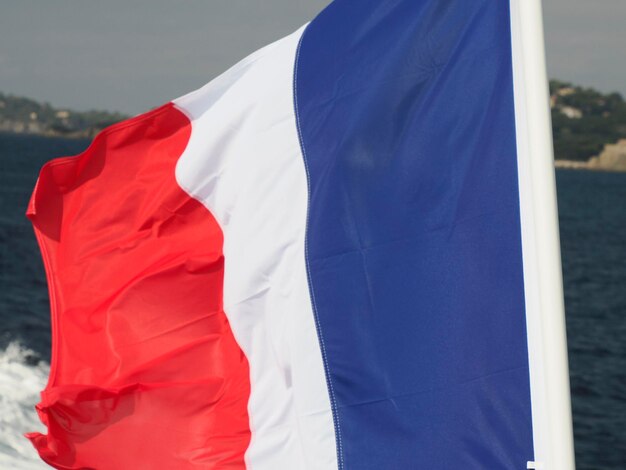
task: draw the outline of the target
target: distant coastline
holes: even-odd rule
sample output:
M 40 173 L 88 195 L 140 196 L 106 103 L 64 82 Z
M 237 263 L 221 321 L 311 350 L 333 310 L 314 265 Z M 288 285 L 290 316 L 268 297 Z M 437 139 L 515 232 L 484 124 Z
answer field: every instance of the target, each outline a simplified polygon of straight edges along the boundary
M 555 160 L 555 168 L 582 170 L 602 171 L 621 172 L 626 172 L 626 139 L 620 139 L 616 144 L 607 144 L 599 155 L 593 157 L 586 161 L 563 160 L 559 159 Z
M 28 98 L 12 96 L 0 93 L 0 132 L 28 135 L 35 135 L 51 137 L 78 138 L 92 138 L 103 129 L 128 117 L 120 113 L 94 110 L 84 112 L 80 112 L 62 108 L 56 108 L 47 103 L 41 103 Z
M 52 130 L 35 130 L 25 129 L 20 126 L 13 126 L 14 123 L 9 123 L 5 125 L 3 122 L 0 126 L 0 134 L 22 136 L 30 136 L 54 138 L 75 139 L 93 139 L 103 128 L 90 128 L 78 131 L 65 132 Z
M 586 88 L 555 80 L 550 80 L 550 102 L 555 160 L 555 167 L 569 169 L 626 172 L 626 103 L 619 93 L 603 94 L 590 88 Z M 47 103 L 41 103 L 31 99 L 0 93 L 0 132 L 24 135 L 32 135 L 81 139 L 91 139 L 104 128 L 128 118 L 128 116 L 120 113 L 103 111 L 93 111 L 79 112 L 62 108 L 56 108 Z

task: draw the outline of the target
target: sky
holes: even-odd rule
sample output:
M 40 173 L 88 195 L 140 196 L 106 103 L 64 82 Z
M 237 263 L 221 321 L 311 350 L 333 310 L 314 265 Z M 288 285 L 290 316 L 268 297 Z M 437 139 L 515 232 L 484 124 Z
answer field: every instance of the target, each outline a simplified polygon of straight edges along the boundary
M 290 33 L 309 20 L 327 4 L 327 0 L 0 0 L 0 92 L 29 97 L 50 103 L 54 106 L 78 110 L 101 109 L 137 114 L 198 88 L 256 49 Z M 548 70 L 550 77 L 600 89 L 605 92 L 617 91 L 626 96 L 626 0 L 543 0 Z

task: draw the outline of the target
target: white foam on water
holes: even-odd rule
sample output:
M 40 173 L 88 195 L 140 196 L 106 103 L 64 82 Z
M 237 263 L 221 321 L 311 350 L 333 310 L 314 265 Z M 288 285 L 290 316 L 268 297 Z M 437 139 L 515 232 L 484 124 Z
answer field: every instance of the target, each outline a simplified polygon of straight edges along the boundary
M 42 461 L 29 441 L 22 435 L 26 432 L 38 431 L 45 433 L 45 427 L 39 420 L 34 407 L 39 400 L 39 393 L 45 386 L 49 371 L 49 365 L 43 361 L 36 365 L 29 365 L 27 358 L 36 354 L 16 342 L 11 342 L 4 351 L 0 351 L 0 468 L 21 470 L 46 469 L 51 468 Z

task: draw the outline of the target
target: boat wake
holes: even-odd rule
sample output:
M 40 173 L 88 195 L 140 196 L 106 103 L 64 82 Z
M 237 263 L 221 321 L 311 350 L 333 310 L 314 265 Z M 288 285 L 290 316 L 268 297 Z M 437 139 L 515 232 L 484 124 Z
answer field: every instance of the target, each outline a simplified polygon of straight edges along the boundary
M 0 468 L 21 470 L 44 469 L 49 468 L 39 457 L 29 441 L 22 435 L 26 432 L 35 431 L 45 432 L 45 428 L 40 422 L 34 407 L 39 400 L 39 391 L 45 387 L 49 370 L 49 365 L 43 361 L 39 360 L 37 354 L 16 342 L 11 342 L 4 350 L 0 350 Z

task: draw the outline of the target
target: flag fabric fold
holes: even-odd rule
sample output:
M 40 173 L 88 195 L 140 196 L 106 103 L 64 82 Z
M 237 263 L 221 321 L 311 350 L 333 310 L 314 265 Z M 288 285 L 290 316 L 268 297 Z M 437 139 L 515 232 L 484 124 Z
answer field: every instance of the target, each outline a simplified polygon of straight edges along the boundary
M 518 160 L 509 2 L 433 0 L 362 1 L 336 0 L 307 26 L 258 51 L 200 89 L 152 111 L 104 130 L 83 154 L 51 161 L 42 170 L 28 209 L 46 266 L 51 300 L 53 344 L 50 378 L 37 409 L 49 432 L 28 434 L 42 458 L 55 468 L 136 469 L 520 469 L 535 460 L 518 177 Z

